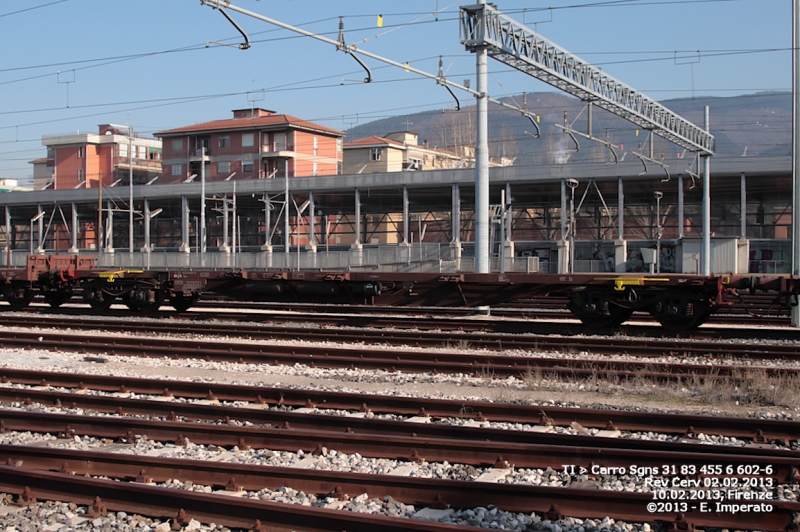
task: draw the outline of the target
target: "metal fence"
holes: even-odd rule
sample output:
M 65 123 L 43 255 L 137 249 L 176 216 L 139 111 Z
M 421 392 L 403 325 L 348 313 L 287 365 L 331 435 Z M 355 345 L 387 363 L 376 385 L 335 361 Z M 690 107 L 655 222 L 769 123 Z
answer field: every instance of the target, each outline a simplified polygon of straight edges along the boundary
M 375 270 L 397 272 L 474 272 L 474 257 L 458 257 L 454 248 L 446 244 L 426 243 L 413 245 L 381 246 L 367 246 L 343 250 L 318 250 L 314 252 L 292 249 L 287 253 L 280 248 L 271 252 L 263 251 L 190 253 L 171 251 L 136 252 L 132 253 L 117 250 L 113 253 L 99 253 L 91 251 L 80 251 L 81 255 L 97 257 L 97 266 L 101 268 L 154 269 L 245 269 L 249 270 L 272 269 L 343 271 L 364 271 Z M 505 272 L 532 273 L 538 271 L 538 257 L 510 257 L 505 259 L 502 265 L 500 259 L 496 257 L 490 261 L 491 272 Z M 11 267 L 26 267 L 27 252 L 14 252 L 11 258 Z M 3 264 L 7 263 L 8 257 L 7 252 L 2 252 Z

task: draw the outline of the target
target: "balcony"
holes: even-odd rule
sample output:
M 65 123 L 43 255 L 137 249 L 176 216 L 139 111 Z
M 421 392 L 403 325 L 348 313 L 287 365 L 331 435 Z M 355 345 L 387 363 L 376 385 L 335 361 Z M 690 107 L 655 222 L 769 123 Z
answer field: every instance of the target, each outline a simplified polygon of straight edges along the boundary
M 268 144 L 262 145 L 261 153 L 262 157 L 292 157 L 294 154 L 294 146 L 283 143 L 275 143 L 273 146 L 267 145 Z
M 205 149 L 205 158 L 202 157 L 202 148 L 196 148 L 198 149 L 191 150 L 189 154 L 189 161 L 200 161 L 201 159 L 205 161 L 209 161 L 209 158 L 211 154 L 211 150 L 208 148 Z
M 129 168 L 132 162 L 133 169 L 139 169 L 160 171 L 162 166 L 161 160 L 139 159 L 138 158 L 118 157 L 116 167 L 119 168 Z

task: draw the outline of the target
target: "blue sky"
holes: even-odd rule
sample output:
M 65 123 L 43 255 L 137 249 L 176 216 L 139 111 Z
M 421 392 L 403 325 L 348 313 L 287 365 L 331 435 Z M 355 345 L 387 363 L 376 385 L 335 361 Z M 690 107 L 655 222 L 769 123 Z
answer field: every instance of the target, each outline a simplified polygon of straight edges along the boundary
M 142 134 L 231 116 L 230 110 L 254 105 L 343 129 L 384 117 L 452 106 L 451 96 L 434 82 L 366 58 L 376 80 L 369 85 L 341 81 L 364 76 L 356 62 L 330 45 L 230 12 L 254 42 L 249 51 L 205 43 L 209 41 L 240 43 L 238 33 L 221 14 L 195 0 L 0 0 L 0 40 L 4 51 L 0 71 L 0 176 L 26 180 L 33 172 L 29 160 L 46 155 L 40 139 L 44 135 L 96 132 L 98 123 L 127 123 Z M 603 68 L 607 73 L 659 100 L 696 96 L 724 96 L 791 89 L 791 0 L 579 0 L 552 3 L 515 0 L 497 0 L 498 8 L 567 50 Z M 344 17 L 346 41 L 371 52 L 436 74 L 440 54 L 448 78 L 458 82 L 471 78 L 474 87 L 475 61 L 459 42 L 458 6 L 473 3 L 444 0 L 385 1 L 381 0 L 231 0 L 236 5 L 335 39 L 340 15 Z M 497 98 L 555 89 L 490 60 L 490 95 Z M 376 27 L 377 14 L 383 15 L 383 28 Z M 470 95 L 461 94 L 463 104 L 472 104 Z

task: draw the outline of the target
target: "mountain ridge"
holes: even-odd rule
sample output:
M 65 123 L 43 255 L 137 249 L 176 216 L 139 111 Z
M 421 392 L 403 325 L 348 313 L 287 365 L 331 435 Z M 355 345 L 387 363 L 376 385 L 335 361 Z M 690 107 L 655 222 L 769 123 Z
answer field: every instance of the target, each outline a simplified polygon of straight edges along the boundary
M 577 144 L 555 124 L 567 125 L 586 134 L 588 130 L 586 103 L 566 94 L 551 92 L 539 92 L 525 94 L 524 101 L 528 110 L 540 117 L 535 125 L 516 111 L 492 105 L 489 109 L 489 157 L 514 159 L 517 164 L 545 164 L 610 160 L 613 156 L 604 145 L 577 136 Z M 715 153 L 722 155 L 745 156 L 786 155 L 791 153 L 792 102 L 790 92 L 765 91 L 751 94 L 727 97 L 678 98 L 661 101 L 663 105 L 696 125 L 703 127 L 705 105 L 709 106 L 711 132 L 715 137 Z M 420 144 L 455 152 L 462 145 L 474 145 L 475 109 L 473 105 L 463 107 L 461 111 L 429 111 L 384 118 L 347 129 L 346 143 L 373 135 L 381 137 L 393 132 L 410 130 L 419 134 Z M 614 144 L 619 158 L 631 151 L 649 151 L 648 133 L 629 122 L 595 106 L 593 110 L 592 132 L 595 137 Z M 654 158 L 691 156 L 681 148 L 655 135 L 653 149 Z M 522 108 L 523 97 L 507 97 L 500 100 Z M 542 134 L 534 139 L 537 126 Z

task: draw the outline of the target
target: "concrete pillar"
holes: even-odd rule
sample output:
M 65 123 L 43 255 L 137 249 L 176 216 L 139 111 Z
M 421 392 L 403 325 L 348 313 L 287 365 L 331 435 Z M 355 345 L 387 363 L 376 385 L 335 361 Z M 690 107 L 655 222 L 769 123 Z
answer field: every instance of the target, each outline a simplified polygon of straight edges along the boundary
M 620 239 L 615 241 L 614 245 L 615 247 L 615 272 L 626 272 L 627 250 L 627 240 Z
M 355 211 L 355 219 L 354 223 L 355 233 L 355 242 L 352 246 L 362 246 L 361 210 L 360 192 L 357 187 L 354 191 Z
M 513 262 L 514 252 L 514 244 L 511 238 L 512 217 L 513 213 L 510 207 L 511 203 L 510 184 L 507 183 L 505 188 L 502 192 L 501 197 L 501 236 L 500 267 L 501 273 L 505 273 Z
M 265 193 L 263 199 L 265 207 L 265 239 L 264 243 L 261 248 L 263 252 L 265 251 L 270 254 L 273 252 L 271 241 L 271 215 L 272 205 L 269 199 L 268 193 Z
M 623 179 L 620 177 L 618 177 L 618 240 L 624 240 L 624 190 Z
M 179 250 L 180 252 L 189 253 L 190 251 L 189 238 L 189 215 L 190 217 L 188 197 L 184 196 L 181 196 L 181 244 Z
M 78 221 L 77 206 L 74 202 L 71 205 L 71 245 L 68 252 L 72 254 L 77 254 L 79 250 L 78 251 L 77 241 L 79 229 Z
M 143 225 L 144 239 L 143 246 L 139 251 L 146 253 L 150 253 L 152 248 L 151 241 L 151 219 L 152 217 L 149 204 L 149 200 L 147 198 L 143 198 Z
M 6 253 L 11 253 L 11 213 L 10 209 L 7 204 L 5 207 L 5 249 Z M 10 256 L 9 259 L 7 262 L 10 262 Z
M 569 274 L 570 251 L 570 244 L 569 240 L 564 239 L 557 242 L 558 258 L 558 274 Z
M 223 234 L 222 245 L 218 247 L 221 252 L 230 253 L 230 245 L 228 244 L 229 238 L 229 225 L 230 221 L 229 212 L 229 206 L 227 198 L 227 194 L 225 194 L 223 198 Z
M 305 247 L 309 252 L 316 253 L 317 249 L 316 240 L 316 233 L 315 218 L 316 214 L 315 209 L 315 203 L 313 191 L 309 191 L 309 203 L 308 207 L 309 211 L 309 244 Z M 317 261 L 315 257 L 313 261 Z
M 503 207 L 506 213 L 506 230 L 505 235 L 507 241 L 512 241 L 513 209 L 512 205 L 511 188 L 510 183 L 506 183 L 505 194 L 506 206 Z
M 459 260 L 462 255 L 462 245 L 460 237 L 461 221 L 460 210 L 461 202 L 459 185 L 453 184 L 451 190 L 451 239 L 446 249 L 446 258 L 454 260 Z M 460 262 L 457 269 L 460 270 Z
M 37 243 L 35 250 L 37 254 L 45 252 L 43 247 L 44 241 L 44 220 L 43 209 L 41 205 L 37 205 L 37 213 L 39 216 L 37 222 L 37 228 L 38 232 Z
M 558 258 L 558 274 L 569 273 L 570 263 L 570 245 L 568 237 L 568 210 L 567 203 L 566 180 L 562 178 L 560 183 L 561 203 L 561 214 L 560 218 L 561 232 L 561 240 L 557 242 Z
M 740 236 L 743 240 L 747 238 L 746 225 L 747 201 L 746 184 L 746 178 L 743 171 L 740 176 Z
M 106 205 L 107 213 L 107 222 L 108 226 L 107 233 L 107 244 L 105 252 L 110 253 L 115 253 L 114 244 L 114 233 L 113 228 L 114 214 L 112 202 L 108 201 Z
M 678 174 L 678 180 L 677 178 L 678 186 L 678 210 L 677 214 L 678 232 L 678 239 L 681 240 L 685 237 L 685 224 L 684 201 L 684 197 L 683 178 L 681 174 Z
M 403 214 L 403 220 L 402 218 L 403 228 L 403 244 L 409 244 L 409 231 L 410 223 L 409 202 L 408 191 L 405 185 L 402 188 Z
M 561 240 L 567 240 L 568 212 L 567 202 L 566 183 L 565 179 L 561 179 L 560 187 L 561 197 L 561 215 L 560 219 L 561 225 Z
M 461 221 L 460 210 L 461 202 L 459 185 L 453 183 L 451 194 L 451 242 L 460 244 L 461 240 L 460 237 Z

